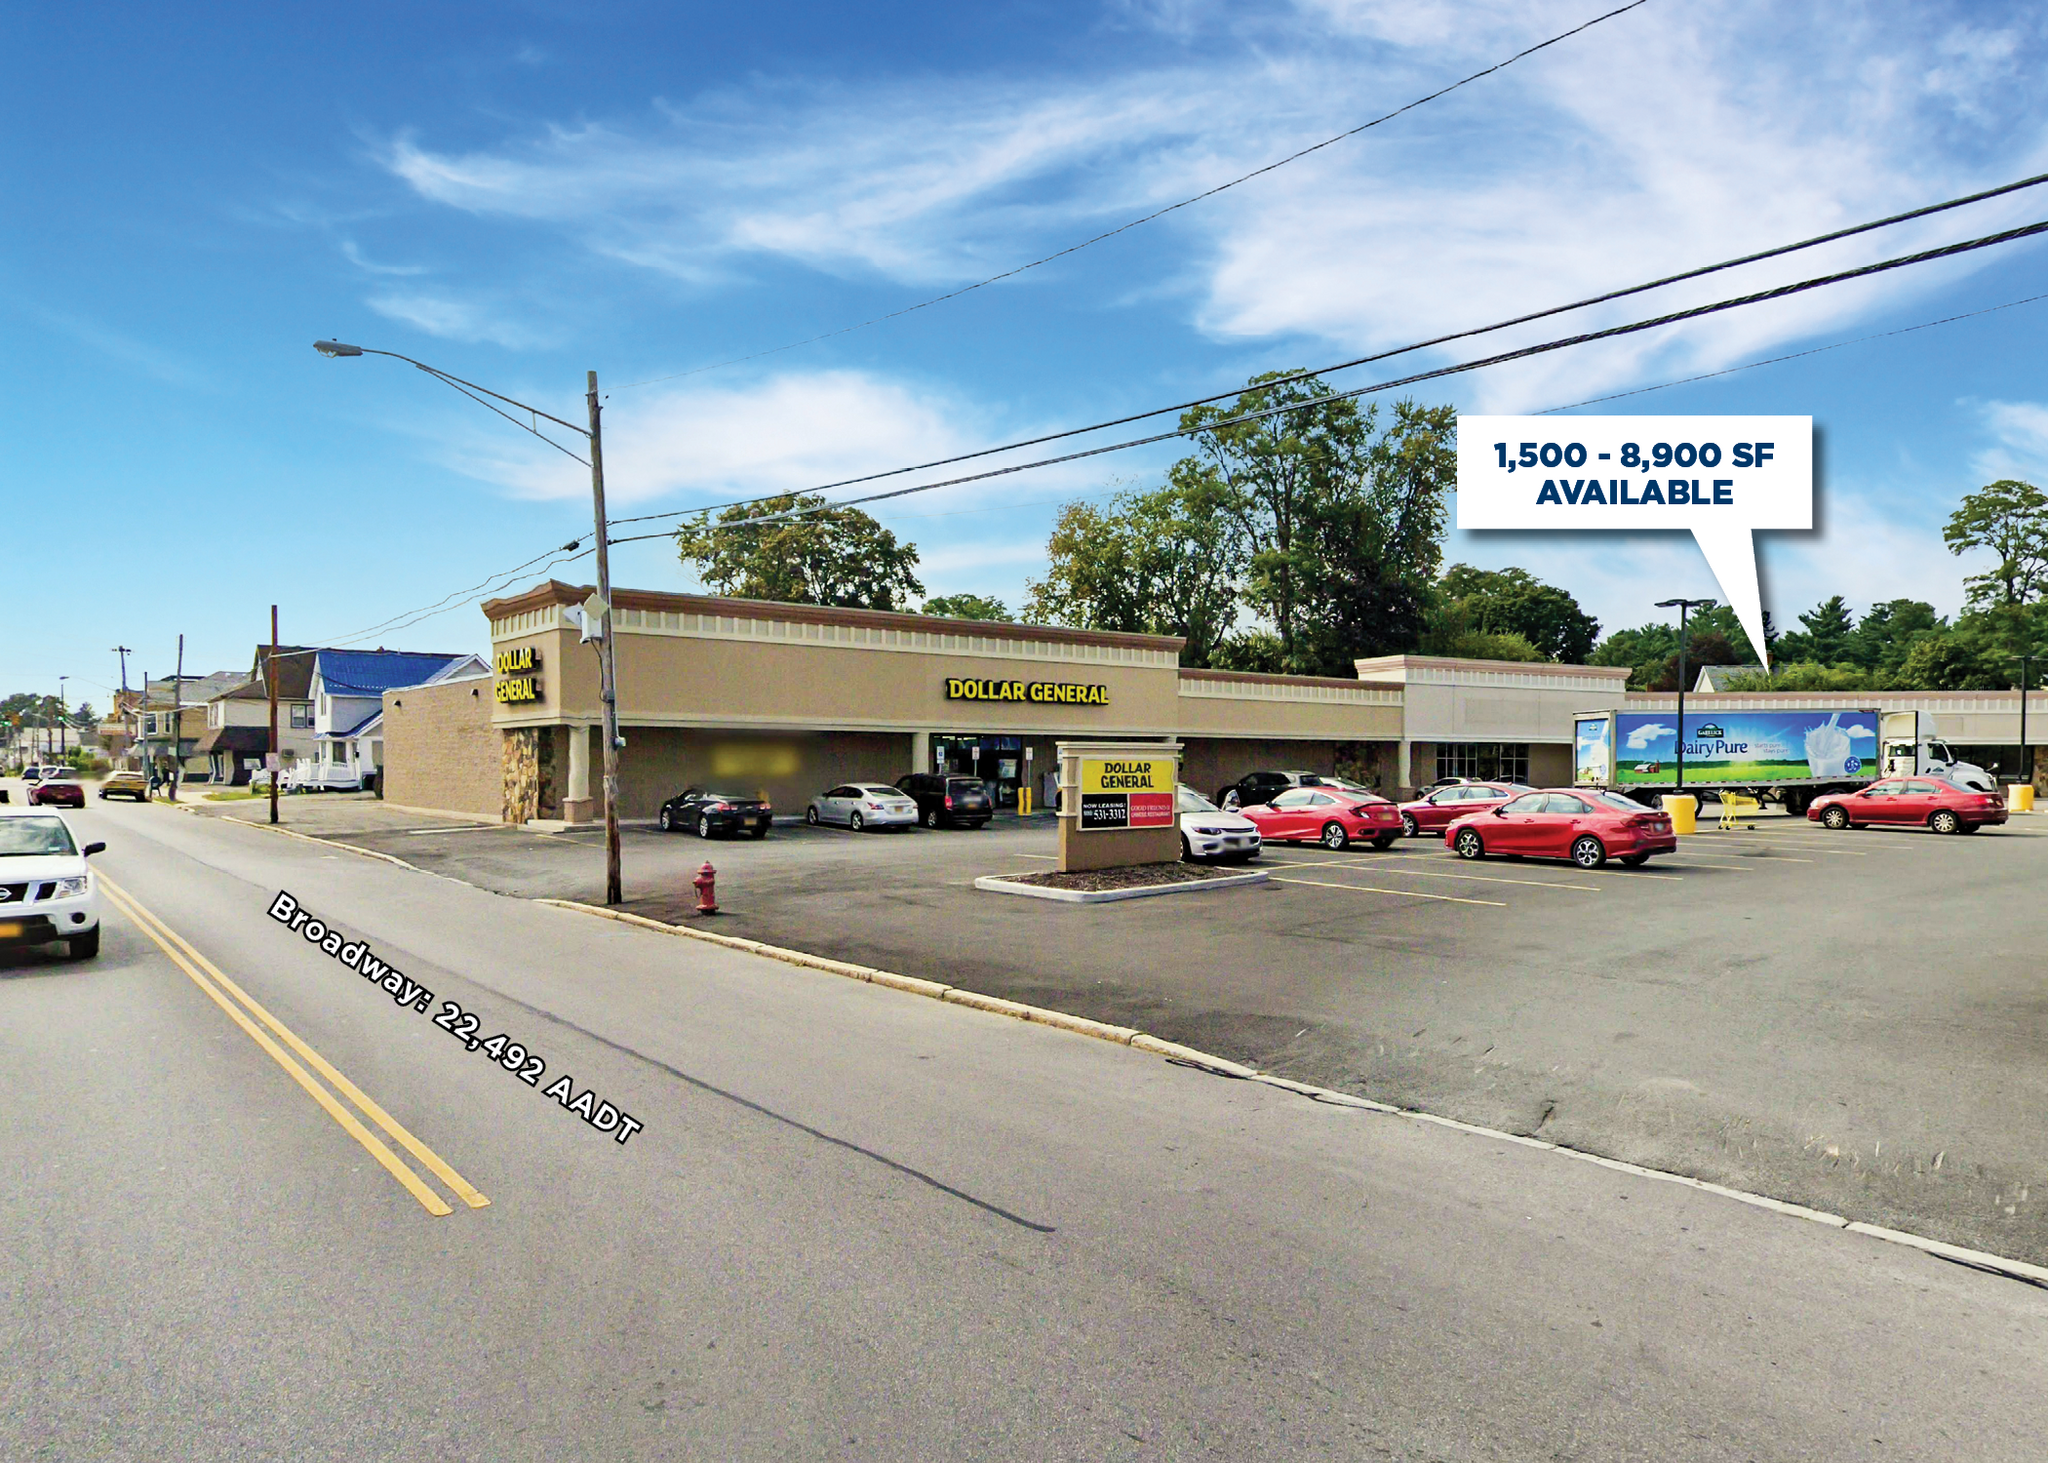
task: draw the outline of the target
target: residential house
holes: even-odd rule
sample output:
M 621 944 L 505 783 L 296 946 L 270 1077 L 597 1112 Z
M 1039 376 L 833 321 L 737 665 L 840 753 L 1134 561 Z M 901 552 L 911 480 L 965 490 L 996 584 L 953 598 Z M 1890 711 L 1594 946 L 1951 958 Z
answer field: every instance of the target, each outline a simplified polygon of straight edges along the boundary
M 257 646 L 248 678 L 208 701 L 206 728 L 194 751 L 208 759 L 212 781 L 244 785 L 253 771 L 262 766 L 270 747 L 269 646 Z M 278 743 L 282 761 L 288 768 L 302 759 L 312 760 L 316 747 L 310 687 L 315 647 L 280 646 L 277 653 Z
M 326 786 L 372 784 L 382 764 L 381 716 L 383 691 L 420 685 L 446 673 L 459 674 L 470 664 L 487 669 L 479 656 L 463 654 L 319 649 L 313 653 L 309 688 L 317 761 L 307 780 Z
M 131 752 L 138 755 L 146 767 L 165 768 L 175 757 L 181 781 L 205 781 L 211 776 L 211 761 L 196 749 L 206 730 L 207 702 L 245 680 L 241 672 L 219 671 L 205 675 L 176 678 L 145 678 L 144 690 L 130 715 Z

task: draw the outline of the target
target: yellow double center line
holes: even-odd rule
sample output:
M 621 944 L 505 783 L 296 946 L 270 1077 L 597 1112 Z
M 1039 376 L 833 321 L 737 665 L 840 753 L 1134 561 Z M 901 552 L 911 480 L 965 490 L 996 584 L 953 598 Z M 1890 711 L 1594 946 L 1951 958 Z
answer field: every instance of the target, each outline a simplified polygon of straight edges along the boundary
M 306 1070 L 309 1065 L 351 1103 L 424 1166 L 471 1209 L 486 1207 L 490 1201 L 436 1154 L 168 926 L 104 874 L 94 872 L 104 892 L 176 965 L 269 1055 L 349 1134 L 433 1216 L 451 1215 L 452 1206 Z

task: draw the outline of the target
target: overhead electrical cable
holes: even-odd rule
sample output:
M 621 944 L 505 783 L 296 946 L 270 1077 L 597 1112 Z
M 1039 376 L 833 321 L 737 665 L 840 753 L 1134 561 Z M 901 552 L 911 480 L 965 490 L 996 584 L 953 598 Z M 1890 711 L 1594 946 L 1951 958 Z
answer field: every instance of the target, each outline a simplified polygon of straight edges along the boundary
M 1649 0 L 1634 0 L 1509 56 L 1503 60 L 1360 125 L 1316 143 L 1190 197 L 1178 201 L 1055 252 L 937 296 L 852 325 L 783 345 L 662 377 L 628 383 L 612 390 L 625 390 L 680 379 L 777 354 L 850 333 L 936 306 L 1037 268 L 1212 197 L 1380 125 L 1501 70 L 1529 56 L 1644 4 Z
M 1968 241 L 1952 244 L 1625 324 L 1586 332 L 1482 358 L 1285 405 L 1258 410 L 1139 438 L 964 476 L 710 526 L 721 531 L 795 519 L 840 508 L 916 494 L 1126 450 L 1466 372 L 1769 301 L 1900 268 L 1946 258 L 2048 232 L 2048 219 Z M 668 531 L 610 539 L 611 544 L 671 537 Z
M 2048 294 L 2038 294 L 2005 303 L 1892 330 L 1877 332 L 1809 349 L 1745 363 L 1720 370 L 1602 396 L 1543 410 L 1534 414 L 1555 414 L 1587 406 L 1714 379 L 1748 370 L 1828 352 L 1867 342 L 1920 331 L 1985 315 L 2048 299 Z
M 2048 183 L 2048 172 L 1937 203 L 1574 301 L 1310 370 L 1291 373 L 1260 384 L 1262 388 L 1277 387 L 1508 328 L 1774 258 L 1995 198 Z M 808 491 L 823 492 L 951 465 L 1122 426 L 1167 413 L 1184 411 L 1241 395 L 1245 388 L 1239 388 L 1079 427 L 908 466 L 828 483 Z M 763 501 L 758 497 L 678 513 L 674 511 L 614 519 L 612 525 L 685 517 Z

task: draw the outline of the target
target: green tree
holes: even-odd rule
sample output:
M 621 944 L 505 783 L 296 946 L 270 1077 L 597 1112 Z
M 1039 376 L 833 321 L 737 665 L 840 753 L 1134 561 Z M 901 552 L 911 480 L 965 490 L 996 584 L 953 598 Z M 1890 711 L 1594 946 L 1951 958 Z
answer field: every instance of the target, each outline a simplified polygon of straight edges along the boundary
M 918 558 L 914 544 L 898 544 L 894 534 L 856 507 L 831 507 L 821 496 L 786 494 L 723 510 L 714 521 L 706 511 L 685 523 L 675 534 L 680 560 L 694 567 L 704 583 L 720 594 L 778 602 L 886 610 L 900 610 L 925 591 L 913 572 Z
M 1468 654 L 1451 648 L 1449 642 L 1474 635 L 1516 636 L 1535 651 L 1534 657 L 1580 664 L 1591 654 L 1598 636 L 1598 621 L 1584 612 L 1570 593 L 1544 583 L 1519 567 L 1489 572 L 1462 563 L 1451 567 L 1438 584 L 1425 645 L 1435 654 Z
M 1001 600 L 966 592 L 927 599 L 920 612 L 924 615 L 958 619 L 999 622 L 1008 622 L 1015 619 Z
M 2037 598 L 2048 576 L 2048 497 L 2032 484 L 2003 478 L 1965 496 L 1944 527 L 1943 538 L 1954 556 L 1984 548 L 1998 557 L 1993 569 L 1966 578 L 1965 583 L 1972 606 L 2022 606 Z
M 1167 483 L 1153 490 L 1120 492 L 1103 508 L 1082 500 L 1062 507 L 1048 542 L 1049 567 L 1045 579 L 1028 583 L 1027 620 L 1093 629 L 1180 636 L 1187 641 L 1181 660 L 1189 666 L 1208 666 L 1237 616 L 1236 582 L 1244 562 L 1233 523 L 1223 511 L 1224 490 L 1188 459 L 1170 469 Z
M 1316 378 L 1270 385 L 1285 372 L 1257 376 L 1232 404 L 1198 406 L 1181 417 L 1181 428 L 1196 432 L 1197 453 L 1176 468 L 1217 488 L 1245 564 L 1239 596 L 1276 634 L 1289 673 L 1344 673 L 1355 656 L 1415 643 L 1431 578 L 1440 559 L 1446 495 L 1455 480 L 1454 411 L 1396 402 L 1388 429 L 1378 432 L 1378 407 L 1325 399 L 1329 389 Z M 1236 416 L 1269 411 L 1254 421 L 1231 422 Z
M 1676 655 L 1677 632 L 1674 626 L 1660 622 L 1614 632 L 1599 643 L 1588 657 L 1587 663 L 1604 666 L 1625 666 L 1630 668 L 1629 689 L 1645 690 L 1661 671 L 1667 659 Z
M 1847 648 L 1847 660 L 1870 671 L 1890 672 L 1902 665 L 1914 642 L 1922 636 L 1944 632 L 1948 623 L 1926 602 L 1902 598 L 1873 605 L 1860 619 Z
M 1785 632 L 1774 649 L 1774 659 L 1830 665 L 1845 661 L 1849 656 L 1855 627 L 1854 616 L 1839 593 L 1798 617 L 1803 629 Z

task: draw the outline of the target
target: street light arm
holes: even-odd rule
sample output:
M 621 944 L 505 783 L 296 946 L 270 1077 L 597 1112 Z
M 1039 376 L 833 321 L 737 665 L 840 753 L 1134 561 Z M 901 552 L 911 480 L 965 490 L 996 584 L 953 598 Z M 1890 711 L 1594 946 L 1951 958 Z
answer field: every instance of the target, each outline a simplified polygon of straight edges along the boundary
M 532 417 L 545 419 L 589 439 L 590 433 L 588 429 L 414 359 L 398 353 L 377 349 L 342 345 L 334 341 L 317 341 L 314 348 L 331 357 L 350 355 L 378 355 L 402 361 L 447 384 L 545 442 L 587 467 L 590 462 L 541 433 L 533 425 L 518 422 L 515 417 L 477 395 L 487 396 L 526 412 Z

